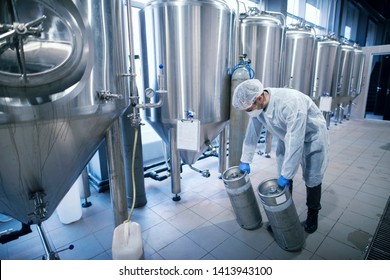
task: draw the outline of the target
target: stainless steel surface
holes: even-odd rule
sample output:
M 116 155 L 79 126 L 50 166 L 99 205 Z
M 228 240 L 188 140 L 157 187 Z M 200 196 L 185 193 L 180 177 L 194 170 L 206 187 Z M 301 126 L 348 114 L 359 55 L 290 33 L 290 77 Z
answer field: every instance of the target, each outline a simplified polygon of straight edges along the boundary
M 245 137 L 246 130 L 249 120 L 249 115 L 245 111 L 237 110 L 230 104 L 230 108 L 229 133 L 229 141 L 228 166 L 230 167 L 239 165 L 242 151 L 242 147 L 243 141 Z M 232 73 L 231 80 L 231 101 L 233 96 L 234 91 L 239 84 L 244 81 L 250 79 L 250 75 L 249 70 L 245 67 L 239 67 Z
M 258 79 L 263 83 L 264 87 L 279 87 L 281 84 L 281 74 L 283 61 L 283 57 L 285 34 L 285 25 L 284 16 L 278 13 L 266 12 L 262 12 L 255 8 L 250 8 L 247 13 L 241 15 L 240 26 L 240 36 L 239 41 L 240 43 L 239 54 L 246 54 L 251 61 L 251 67 L 255 71 L 254 78 Z M 242 111 L 236 111 L 231 107 L 230 111 L 229 134 L 229 166 L 234 166 L 239 164 L 242 151 L 242 146 L 246 130 L 249 120 L 249 115 Z M 232 83 L 232 92 L 235 88 L 242 80 L 242 78 L 238 77 L 239 80 Z M 235 133 L 233 137 L 230 133 Z
M 353 103 L 353 100 L 357 97 L 358 97 L 361 92 L 363 80 L 363 76 L 365 59 L 365 55 L 360 47 L 356 45 L 354 45 L 353 58 L 353 66 L 351 80 L 350 89 L 350 93 L 348 103 L 348 109 L 346 118 L 349 119 L 349 118 L 351 114 L 352 106 L 356 103 Z
M 363 73 L 365 61 L 365 56 L 362 50 L 362 49 L 357 46 L 354 47 L 353 58 L 354 62 L 353 63 L 353 69 L 352 73 L 350 95 L 352 100 L 356 98 L 361 92 L 363 79 Z
M 206 142 L 211 142 L 221 132 L 229 118 L 229 97 L 230 81 L 228 73 L 232 46 L 234 15 L 224 1 L 212 1 L 208 0 L 196 1 L 191 0 L 183 1 L 174 0 L 170 1 L 155 0 L 148 3 L 140 12 L 140 18 L 142 49 L 141 57 L 143 68 L 144 88 L 156 89 L 158 79 L 157 75 L 159 65 L 163 64 L 165 77 L 164 83 L 168 93 L 161 108 L 153 108 L 146 110 L 146 119 L 165 142 L 169 144 L 169 129 L 176 127 L 177 120 L 186 119 L 189 112 L 194 113 L 194 118 L 200 120 L 200 146 L 198 151 L 180 150 L 180 156 L 184 163 L 193 164 L 207 148 Z
M 326 37 L 317 37 L 318 42 L 316 54 L 314 76 L 314 83 L 313 90 L 311 94 L 312 99 L 316 102 L 317 106 L 319 104 L 319 100 L 322 95 L 327 95 L 332 96 L 333 100 L 335 99 L 338 94 L 339 90 L 337 82 L 338 75 L 340 62 L 341 48 L 340 43 L 332 38 Z
M 338 93 L 332 103 L 335 111 L 335 116 L 334 118 L 336 126 L 338 122 L 341 123 L 344 118 L 345 110 L 349 104 L 351 96 L 351 85 L 353 68 L 354 58 L 354 48 L 347 43 L 341 42 L 340 68 L 338 78 L 338 84 L 340 89 L 339 94 Z
M 227 192 L 238 223 L 242 228 L 247 229 L 255 229 L 261 226 L 262 222 L 262 217 L 260 211 L 254 192 L 251 182 L 247 173 L 242 173 L 237 166 L 234 166 L 229 168 L 223 173 L 222 178 L 224 182 L 225 188 Z
M 300 250 L 305 242 L 303 228 L 299 220 L 295 206 L 290 193 L 287 187 L 283 189 L 277 185 L 277 179 L 267 179 L 260 183 L 257 190 L 264 209 L 272 229 L 275 240 L 282 249 L 289 251 L 293 251 Z
M 350 45 L 346 44 L 342 44 L 341 47 L 340 65 L 340 69 L 338 78 L 338 82 L 340 86 L 340 94 L 337 103 L 338 104 L 346 105 L 349 101 L 349 97 L 351 96 L 351 85 L 353 69 L 354 65 L 353 66 L 354 60 L 354 48 Z
M 228 128 L 226 125 L 225 127 L 222 131 L 219 136 L 219 144 L 218 151 L 219 163 L 218 170 L 221 175 L 227 167 L 227 134 Z
M 174 128 L 170 128 L 169 133 L 169 140 L 170 146 L 169 144 L 170 152 L 170 163 L 171 185 L 171 191 L 174 195 L 175 193 L 174 201 L 176 201 L 180 200 L 180 198 L 179 194 L 181 191 L 180 181 L 181 165 L 180 156 L 178 152 L 177 151 L 177 138 L 176 140 L 177 128 L 172 127 Z
M 285 25 L 284 16 L 281 14 L 269 12 L 262 12 L 254 8 L 255 9 L 250 9 L 246 15 L 242 16 L 240 32 L 240 53 L 246 54 L 251 60 L 251 66 L 255 72 L 255 78 L 259 79 L 265 87 L 279 87 L 281 84 L 281 79 L 283 55 L 285 40 Z
M 297 25 L 291 26 L 286 30 L 286 41 L 285 60 L 283 73 L 283 86 L 301 91 L 310 97 L 312 91 L 314 75 L 315 55 L 317 44 L 316 35 L 314 29 L 301 23 Z
M 12 29 L 15 22 L 27 23 L 46 16 L 40 25 L 33 28 L 42 28 L 40 34 L 19 33 L 15 32 L 13 37 L 0 41 L 0 179 L 0 212 L 11 216 L 24 223 L 40 223 L 49 217 L 82 171 L 102 141 L 107 130 L 111 124 L 124 110 L 128 104 L 128 80 L 120 75 L 127 72 L 126 34 L 123 1 L 39 0 L 1 1 L 0 23 Z M 118 98 L 103 100 L 98 97 L 98 92 L 110 93 Z M 43 200 L 35 206 L 38 197 Z M 9 31 L 1 29 L 0 35 Z
M 122 147 L 123 147 L 122 143 L 123 139 L 121 123 L 121 118 L 117 118 L 111 126 L 107 131 L 106 136 L 107 150 L 107 154 L 109 170 L 110 182 L 110 193 L 111 197 L 114 221 L 115 228 L 116 227 L 123 223 L 128 217 L 128 205 L 127 200 L 126 191 L 126 181 L 124 168 L 124 163 Z

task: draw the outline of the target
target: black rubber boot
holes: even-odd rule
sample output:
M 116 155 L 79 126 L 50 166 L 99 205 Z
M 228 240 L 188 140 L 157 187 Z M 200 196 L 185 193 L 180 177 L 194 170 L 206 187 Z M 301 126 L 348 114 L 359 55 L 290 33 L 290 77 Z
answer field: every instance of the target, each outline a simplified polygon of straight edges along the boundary
M 321 208 L 320 199 L 321 201 L 321 183 L 320 185 L 310 188 L 306 186 L 307 196 L 307 200 L 306 204 L 308 208 L 307 217 L 307 218 L 304 224 L 304 228 L 307 233 L 313 233 L 317 230 L 318 226 L 318 215 L 319 211 Z

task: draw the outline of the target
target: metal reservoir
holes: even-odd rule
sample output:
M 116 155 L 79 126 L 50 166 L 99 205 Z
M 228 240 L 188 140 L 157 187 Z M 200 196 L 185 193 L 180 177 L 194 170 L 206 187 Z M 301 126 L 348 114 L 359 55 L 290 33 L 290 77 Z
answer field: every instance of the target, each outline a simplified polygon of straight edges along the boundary
M 346 43 L 341 44 L 340 69 L 338 79 L 338 83 L 340 86 L 340 94 L 336 98 L 335 103 L 336 107 L 335 108 L 336 112 L 335 117 L 335 121 L 341 123 L 344 116 L 344 109 L 349 103 L 350 98 L 351 94 L 350 89 L 351 91 L 351 85 L 353 69 L 354 57 L 354 47 Z
M 363 80 L 363 75 L 365 59 L 365 56 L 362 50 L 359 46 L 355 45 L 354 44 L 353 59 L 353 67 L 351 80 L 350 91 L 348 109 L 347 117 L 348 119 L 351 113 L 351 108 L 353 104 L 353 100 L 361 93 L 362 84 Z
M 127 38 L 124 6 L 120 0 L 85 1 L 77 0 L 19 0 L 17 1 L 2 1 L 0 12 L 0 186 L 0 212 L 8 215 L 26 224 L 39 224 L 48 219 L 81 173 L 104 138 L 107 130 L 129 104 L 128 78 L 122 76 L 128 69 L 128 54 L 126 50 Z
M 247 126 L 249 119 L 249 115 L 244 111 L 235 110 L 230 103 L 230 115 L 229 126 L 232 130 L 231 135 L 229 132 L 229 151 L 228 166 L 234 166 L 239 165 L 240 161 L 241 154 L 242 148 L 242 140 L 237 142 L 237 138 L 242 138 L 242 135 L 237 135 L 236 131 L 241 130 Z M 240 62 L 234 67 L 231 74 L 231 98 L 233 97 L 234 91 L 239 84 L 246 80 L 250 79 L 254 77 L 254 72 L 252 68 L 250 68 L 250 60 L 245 54 L 240 56 Z
M 314 28 L 306 25 L 302 22 L 288 27 L 286 33 L 286 41 L 285 62 L 283 80 L 285 88 L 286 87 L 298 90 L 310 96 L 313 84 L 315 59 L 315 54 L 317 42 Z
M 281 82 L 281 74 L 285 35 L 285 19 L 283 14 L 271 12 L 262 12 L 256 8 L 250 8 L 246 14 L 242 14 L 240 20 L 240 53 L 245 53 L 251 60 L 251 66 L 255 73 L 254 78 L 258 79 L 263 83 L 264 87 L 279 87 Z
M 262 220 L 261 214 L 257 202 L 249 176 L 247 173 L 242 173 L 239 168 L 239 167 L 235 166 L 227 169 L 223 174 L 222 178 L 232 206 L 238 223 L 242 228 L 247 229 L 255 229 L 261 226 Z
M 313 90 L 311 96 L 314 102 L 318 105 L 320 97 L 324 95 L 328 95 L 335 99 L 339 92 L 337 81 L 338 76 L 340 61 L 341 51 L 341 47 L 339 42 L 335 40 L 330 37 L 325 37 L 321 36 L 316 38 L 318 41 L 315 61 L 314 76 L 314 81 Z
M 224 1 L 218 0 L 214 1 L 206 0 L 197 1 L 193 0 L 174 0 L 170 1 L 156 0 L 148 3 L 139 13 L 140 20 L 142 51 L 141 57 L 143 69 L 144 88 L 157 89 L 159 65 L 163 66 L 163 82 L 166 88 L 167 95 L 161 108 L 146 109 L 146 119 L 163 140 L 170 145 L 171 158 L 172 192 L 176 194 L 180 192 L 180 160 L 189 165 L 193 164 L 225 127 L 229 119 L 230 89 L 229 69 L 231 65 L 233 38 L 234 13 Z M 194 123 L 198 132 L 191 141 L 197 146 L 192 149 L 184 149 L 178 150 L 178 141 L 177 126 L 180 121 Z M 196 131 L 191 129 L 187 133 Z
M 304 232 L 299 220 L 294 203 L 291 196 L 290 191 L 286 188 L 282 189 L 277 184 L 277 179 L 267 179 L 258 185 L 258 193 L 259 195 L 273 232 L 274 237 L 279 246 L 283 249 L 289 251 L 293 251 L 300 250 L 304 243 Z
M 251 7 L 246 14 L 241 14 L 240 19 L 239 54 L 246 54 L 251 61 L 251 66 L 255 73 L 253 78 L 258 79 L 263 83 L 264 87 L 279 87 L 281 84 L 281 74 L 285 35 L 285 19 L 283 14 L 278 13 L 261 11 L 255 7 Z M 231 118 L 235 118 L 238 121 L 230 122 L 229 132 L 234 132 L 234 137 L 229 137 L 229 166 L 233 166 L 238 165 L 242 150 L 242 145 L 249 119 L 246 113 L 233 111 L 230 115 Z M 240 124 L 238 127 L 233 124 Z

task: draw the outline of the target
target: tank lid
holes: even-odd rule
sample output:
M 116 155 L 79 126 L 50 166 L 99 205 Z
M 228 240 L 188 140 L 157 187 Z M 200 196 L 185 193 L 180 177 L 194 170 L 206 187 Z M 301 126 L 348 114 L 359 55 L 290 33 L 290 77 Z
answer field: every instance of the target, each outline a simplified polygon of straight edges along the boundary
M 260 21 L 267 22 L 271 22 L 280 25 L 285 25 L 284 23 L 285 21 L 282 14 L 266 11 L 261 11 L 256 7 L 252 7 L 245 13 L 240 14 L 240 19 L 242 20 L 254 22 L 262 22 Z
M 311 26 L 307 24 L 303 21 L 301 20 L 296 23 L 288 25 L 287 27 L 287 31 L 305 31 L 310 32 L 315 29 Z

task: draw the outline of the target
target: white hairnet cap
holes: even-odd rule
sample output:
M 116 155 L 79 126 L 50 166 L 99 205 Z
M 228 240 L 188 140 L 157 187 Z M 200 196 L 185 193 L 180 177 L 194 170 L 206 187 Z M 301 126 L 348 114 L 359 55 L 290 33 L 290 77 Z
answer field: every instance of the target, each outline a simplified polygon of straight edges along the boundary
M 233 96 L 232 105 L 235 109 L 240 110 L 245 110 L 251 106 L 254 102 L 257 97 L 261 95 L 264 89 L 263 85 L 259 80 L 255 79 L 250 79 L 241 83 L 235 88 Z

